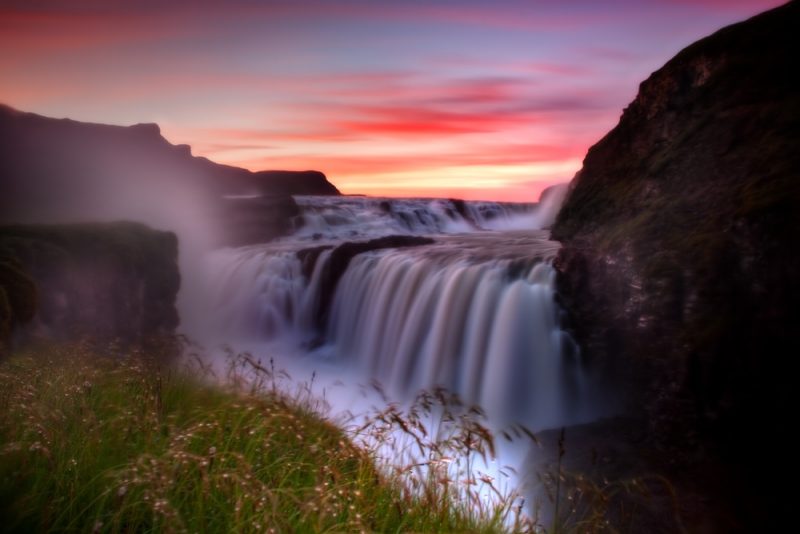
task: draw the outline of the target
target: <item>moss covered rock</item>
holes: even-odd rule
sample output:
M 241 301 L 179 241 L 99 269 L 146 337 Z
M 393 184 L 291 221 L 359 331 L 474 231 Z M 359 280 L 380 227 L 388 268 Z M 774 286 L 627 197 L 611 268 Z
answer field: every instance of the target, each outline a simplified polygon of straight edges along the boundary
M 0 250 L 0 354 L 4 353 L 10 346 L 11 334 L 15 327 L 26 324 L 32 320 L 35 314 L 37 306 L 37 292 L 35 284 L 16 258 L 9 256 L 3 256 Z
M 109 340 L 138 341 L 148 337 L 172 333 L 179 322 L 174 302 L 181 282 L 177 264 L 177 237 L 171 233 L 152 230 L 141 224 L 120 222 L 116 223 L 65 225 L 25 225 L 0 227 L 0 276 L 12 318 L 5 322 L 12 328 L 29 323 L 23 330 L 23 337 L 45 337 L 51 339 L 67 339 L 86 338 Z

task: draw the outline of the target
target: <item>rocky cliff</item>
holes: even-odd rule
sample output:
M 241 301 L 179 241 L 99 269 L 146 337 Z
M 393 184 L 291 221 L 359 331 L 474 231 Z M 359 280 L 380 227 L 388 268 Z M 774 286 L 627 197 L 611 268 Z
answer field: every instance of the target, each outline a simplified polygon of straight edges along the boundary
M 145 220 L 162 228 L 174 230 L 208 220 L 210 228 L 221 227 L 224 239 L 240 230 L 235 221 L 230 222 L 227 196 L 261 196 L 270 198 L 261 226 L 264 235 L 275 233 L 271 228 L 276 217 L 292 211 L 294 204 L 289 195 L 338 195 L 338 191 L 320 171 L 267 171 L 255 172 L 215 163 L 205 158 L 192 156 L 190 146 L 173 145 L 164 138 L 156 124 L 139 124 L 128 127 L 86 123 L 65 119 L 53 119 L 0 106 L 0 223 L 58 222 L 92 220 Z M 276 227 L 289 224 L 281 219 Z M 270 207 L 278 208 L 277 213 L 270 213 Z M 185 225 L 188 213 L 192 220 Z
M 618 125 L 589 151 L 552 229 L 552 237 L 564 245 L 556 260 L 560 296 L 572 319 L 571 326 L 593 365 L 630 390 L 649 423 L 649 436 L 688 454 L 704 447 L 715 447 L 749 477 L 762 468 L 753 457 L 785 449 L 781 411 L 791 404 L 792 381 L 785 369 L 789 355 L 800 354 L 794 329 L 798 321 L 798 276 L 800 265 L 797 237 L 800 224 L 800 86 L 795 53 L 800 17 L 800 4 L 794 2 L 724 29 L 686 48 L 641 84 L 637 98 L 625 109 Z M 770 436 L 754 431 L 769 428 Z
M 141 342 L 148 338 L 172 334 L 179 321 L 175 301 L 180 284 L 177 262 L 178 246 L 176 237 L 173 233 L 155 231 L 136 223 L 113 223 L 54 226 L 33 225 L 0 226 L 0 343 L 8 347 L 12 335 L 18 341 L 40 338 L 50 340 L 74 340 L 87 338 L 104 341 Z

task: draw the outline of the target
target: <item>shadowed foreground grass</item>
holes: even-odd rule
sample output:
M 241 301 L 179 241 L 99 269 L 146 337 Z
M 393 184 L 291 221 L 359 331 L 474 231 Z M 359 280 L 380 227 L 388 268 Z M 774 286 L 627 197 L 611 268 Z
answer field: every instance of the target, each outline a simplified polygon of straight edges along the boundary
M 377 470 L 373 451 L 353 445 L 341 430 L 316 413 L 312 396 L 288 395 L 273 387 L 262 387 L 257 394 L 237 388 L 208 385 L 201 373 L 159 366 L 133 353 L 108 358 L 78 347 L 60 347 L 15 355 L 0 366 L 0 532 L 56 531 L 99 532 L 186 531 L 190 532 L 461 531 L 501 531 L 508 511 L 501 506 L 476 514 L 475 509 L 442 491 L 408 492 L 401 481 L 388 478 Z

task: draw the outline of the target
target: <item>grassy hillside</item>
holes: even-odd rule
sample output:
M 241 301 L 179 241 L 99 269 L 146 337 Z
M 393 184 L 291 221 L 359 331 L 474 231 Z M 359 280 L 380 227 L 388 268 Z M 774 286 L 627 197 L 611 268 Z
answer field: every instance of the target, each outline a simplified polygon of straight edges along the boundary
M 107 357 L 76 347 L 60 347 L 15 355 L 0 365 L 0 515 L 0 531 L 118 532 L 177 531 L 201 532 L 452 531 L 502 531 L 503 516 L 512 512 L 508 503 L 489 509 L 477 509 L 468 501 L 458 502 L 446 481 L 421 478 L 410 488 L 409 477 L 389 476 L 377 470 L 374 453 L 353 445 L 341 430 L 319 415 L 308 389 L 290 397 L 275 387 L 275 372 L 263 368 L 260 392 L 211 385 L 199 369 L 166 369 L 134 353 Z M 378 418 L 391 423 L 391 409 Z

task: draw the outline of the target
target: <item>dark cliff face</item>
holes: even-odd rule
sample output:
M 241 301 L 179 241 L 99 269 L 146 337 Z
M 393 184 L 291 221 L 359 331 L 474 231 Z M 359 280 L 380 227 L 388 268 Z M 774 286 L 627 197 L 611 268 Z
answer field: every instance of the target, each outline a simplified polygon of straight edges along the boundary
M 5 336 L 0 342 L 7 345 L 12 331 L 17 340 L 40 338 L 51 340 L 72 340 L 88 338 L 95 340 L 120 340 L 124 342 L 140 342 L 149 338 L 172 334 L 179 322 L 175 302 L 180 285 L 180 277 L 177 264 L 178 242 L 173 233 L 156 231 L 136 223 L 112 223 L 53 226 L 33 225 L 0 227 L 0 295 L 7 295 Z
M 788 354 L 800 354 L 796 335 L 799 259 L 797 243 L 800 223 L 800 87 L 795 50 L 800 19 L 800 4 L 794 2 L 729 27 L 686 48 L 642 84 L 638 96 L 622 115 L 619 125 L 589 150 L 551 234 L 565 245 L 557 258 L 560 297 L 572 316 L 572 326 L 593 363 L 625 383 L 641 386 L 636 392 L 655 434 L 690 447 L 697 433 L 735 454 L 755 443 L 746 433 L 755 425 L 772 425 L 788 402 L 792 384 L 782 367 Z
M 66 119 L 59 120 L 21 112 L 0 104 L 0 223 L 57 223 L 90 220 L 145 220 L 161 228 L 178 230 L 193 223 L 184 223 L 190 212 L 193 220 L 207 222 L 210 228 L 220 227 L 226 236 L 239 230 L 228 218 L 226 196 L 271 196 L 270 205 L 279 207 L 282 215 L 293 204 L 289 195 L 338 195 L 338 190 L 318 171 L 264 171 L 254 173 L 244 169 L 218 164 L 205 158 L 192 156 L 190 146 L 169 144 L 155 124 L 140 124 L 128 127 L 83 123 Z

